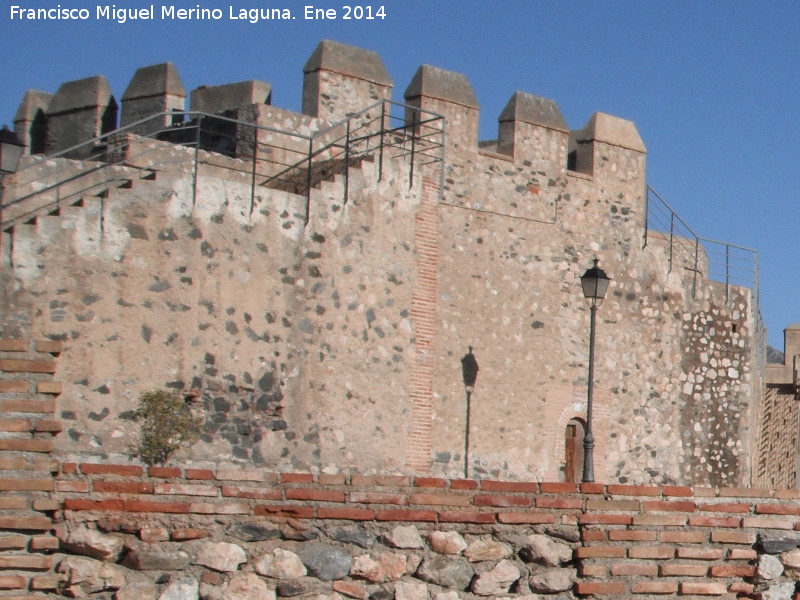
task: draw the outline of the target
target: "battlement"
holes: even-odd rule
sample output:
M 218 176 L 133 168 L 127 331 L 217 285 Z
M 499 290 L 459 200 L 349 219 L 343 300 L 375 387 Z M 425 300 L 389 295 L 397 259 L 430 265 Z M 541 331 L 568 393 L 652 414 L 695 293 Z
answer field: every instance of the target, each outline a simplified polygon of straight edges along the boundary
M 521 91 L 514 91 L 498 118 L 498 139 L 478 143 L 478 124 L 481 116 L 478 100 L 467 76 L 435 66 L 421 65 L 402 95 L 408 105 L 445 116 L 448 156 L 457 163 L 480 152 L 493 153 L 517 162 L 533 161 L 546 171 L 572 171 L 590 175 L 594 172 L 596 148 L 601 144 L 615 146 L 629 153 L 645 155 L 646 150 L 632 122 L 600 113 L 591 116 L 583 128 L 571 132 L 555 102 Z M 145 127 L 134 125 L 155 114 L 185 111 L 187 94 L 176 66 L 167 62 L 140 68 L 134 74 L 119 103 L 102 74 L 65 83 L 53 94 L 35 90 L 27 90 L 14 117 L 14 128 L 30 154 L 59 153 L 121 127 L 146 136 L 155 126 L 168 127 L 173 125 L 167 113 L 159 124 L 151 119 Z M 302 114 L 319 119 L 322 126 L 343 120 L 381 100 L 391 100 L 394 84 L 379 55 L 372 51 L 324 39 L 314 50 L 303 68 Z M 190 111 L 259 119 L 260 112 L 252 107 L 272 104 L 272 86 L 268 82 L 251 80 L 215 86 L 201 86 L 188 93 Z M 406 118 L 412 122 L 417 112 L 410 111 Z M 73 153 L 72 158 L 86 158 Z

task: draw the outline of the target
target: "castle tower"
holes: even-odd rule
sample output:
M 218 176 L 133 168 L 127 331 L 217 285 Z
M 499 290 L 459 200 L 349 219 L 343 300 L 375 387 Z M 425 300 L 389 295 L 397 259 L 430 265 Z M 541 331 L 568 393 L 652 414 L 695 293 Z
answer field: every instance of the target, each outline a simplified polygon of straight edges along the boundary
M 473 151 L 477 149 L 479 112 L 479 106 L 472 87 L 466 75 L 427 65 L 420 66 L 404 94 L 405 100 L 409 105 L 443 115 L 446 119 L 447 135 L 447 145 L 462 151 Z M 415 115 L 408 115 L 406 119 L 415 120 Z
M 393 83 L 379 55 L 374 52 L 325 39 L 318 45 L 304 67 L 304 78 L 302 102 L 302 113 L 332 121 L 338 121 L 358 112 L 380 100 L 390 99 Z
M 122 98 L 121 118 L 120 127 L 124 127 L 148 117 L 159 113 L 184 110 L 186 93 L 182 82 L 175 66 L 169 62 L 139 68 L 131 80 Z M 172 124 L 172 117 L 164 116 L 157 120 L 153 119 L 136 127 L 132 132 L 145 135 Z
M 35 90 L 27 90 L 14 118 L 14 125 L 15 131 L 19 137 L 25 144 L 27 154 L 42 154 L 45 150 L 47 131 L 47 108 L 53 97 L 51 93 Z
M 50 103 L 47 110 L 48 128 L 46 150 L 47 154 L 61 151 L 88 141 L 116 129 L 118 106 L 105 77 L 101 75 L 67 82 L 61 85 Z M 69 157 L 78 159 L 89 157 L 92 149 L 84 148 L 72 152 Z
M 517 161 L 522 159 L 531 161 L 533 170 L 556 172 L 566 170 L 569 129 L 556 103 L 548 99 L 517 91 L 512 95 L 499 118 L 498 152 L 512 156 Z

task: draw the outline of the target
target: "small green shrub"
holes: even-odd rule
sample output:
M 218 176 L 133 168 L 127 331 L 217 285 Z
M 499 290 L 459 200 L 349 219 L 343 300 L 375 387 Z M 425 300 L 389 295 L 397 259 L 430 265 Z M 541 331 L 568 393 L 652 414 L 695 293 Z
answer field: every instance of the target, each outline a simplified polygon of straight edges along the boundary
M 140 422 L 140 442 L 138 448 L 132 453 L 148 465 L 163 464 L 167 462 L 174 452 L 184 445 L 190 445 L 199 438 L 203 420 L 193 415 L 189 406 L 175 394 L 160 390 L 144 392 L 139 398 L 139 407 L 134 413 L 136 420 Z

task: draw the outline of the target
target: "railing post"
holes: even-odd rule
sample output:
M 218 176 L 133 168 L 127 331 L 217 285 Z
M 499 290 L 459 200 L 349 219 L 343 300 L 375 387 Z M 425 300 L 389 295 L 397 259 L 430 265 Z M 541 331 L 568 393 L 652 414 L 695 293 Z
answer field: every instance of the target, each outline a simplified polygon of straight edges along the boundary
M 310 218 L 310 203 L 311 197 L 312 175 L 312 166 L 313 144 L 313 138 L 309 140 L 307 174 L 307 198 L 305 220 L 305 225 L 308 225 Z
M 670 233 L 669 246 L 668 269 L 668 273 L 671 273 L 672 269 L 673 255 L 674 231 L 674 224 L 675 216 L 674 212 L 671 212 L 670 217 Z
M 409 186 L 409 190 L 412 186 L 413 188 L 414 174 L 415 147 L 416 136 L 416 132 L 412 130 L 411 145 L 410 163 Z
M 386 128 L 385 124 L 386 116 L 386 102 L 384 101 L 381 108 L 380 134 L 379 151 L 379 175 L 378 182 L 382 181 L 383 160 L 384 150 L 384 133 Z
M 446 136 L 445 121 L 444 117 L 440 117 L 441 136 L 440 159 L 439 189 L 439 196 L 438 200 L 441 201 L 444 195 L 445 173 L 446 164 L 445 160 L 446 154 Z
M 725 275 L 725 292 L 726 304 L 729 300 L 730 271 L 730 245 L 726 243 Z
M 258 129 L 253 128 L 253 156 L 252 167 L 251 190 L 250 213 L 251 217 L 254 211 L 255 199 L 256 176 L 258 145 Z
M 697 236 L 695 239 L 695 253 L 693 273 L 693 282 L 692 297 L 695 298 L 696 297 L 697 283 L 697 278 L 699 271 L 699 254 L 700 240 Z
M 201 139 L 201 132 L 203 115 L 198 116 L 195 144 L 196 142 L 193 179 L 193 186 L 192 209 L 196 206 L 197 196 L 198 171 L 199 161 L 199 155 Z
M 650 201 L 649 186 L 645 183 L 645 195 L 644 218 L 644 235 L 643 248 L 647 247 L 648 239 L 649 215 L 649 207 Z
M 346 126 L 345 152 L 344 191 L 344 197 L 343 204 L 347 204 L 349 192 L 349 172 L 350 150 L 351 121 L 348 119 Z

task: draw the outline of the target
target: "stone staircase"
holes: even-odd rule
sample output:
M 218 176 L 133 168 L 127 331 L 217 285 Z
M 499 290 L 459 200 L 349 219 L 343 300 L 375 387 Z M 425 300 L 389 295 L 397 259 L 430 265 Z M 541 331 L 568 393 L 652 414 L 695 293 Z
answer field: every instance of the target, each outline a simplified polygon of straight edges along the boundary
M 59 240 L 60 248 L 76 255 L 92 255 L 118 259 L 130 234 L 120 223 L 110 223 L 109 210 L 164 193 L 165 186 L 177 179 L 191 179 L 192 175 L 184 170 L 159 170 L 158 165 L 145 166 L 106 165 L 106 172 L 101 169 L 94 171 L 88 181 L 80 182 L 74 179 L 39 194 L 23 189 L 20 201 L 13 199 L 3 216 L 2 236 L 0 250 L 0 268 L 7 269 L 25 280 L 39 276 L 44 270 L 42 254 Z M 322 161 L 313 169 L 313 186 L 308 194 L 299 181 L 292 185 L 282 182 L 264 182 L 253 193 L 257 205 L 290 208 L 276 211 L 285 214 L 294 222 L 295 237 L 301 235 L 310 213 L 325 228 L 334 229 L 344 212 L 348 194 L 353 195 L 378 181 L 378 167 L 371 156 L 362 156 L 350 160 L 346 175 L 344 160 L 337 159 Z M 202 168 L 197 198 L 190 202 L 184 197 L 181 214 L 211 215 L 222 210 L 237 211 L 236 219 L 259 220 L 259 214 L 244 215 L 241 198 L 250 184 L 235 165 L 228 167 L 226 160 L 212 162 L 209 169 Z M 48 181 L 47 169 L 40 168 L 42 181 Z M 50 167 L 64 169 L 63 160 L 58 160 Z M 232 189 L 238 190 L 239 203 L 232 199 Z M 76 171 L 85 166 L 79 161 L 74 161 Z M 68 243 L 61 238 L 65 233 L 70 237 Z M 28 189 L 35 190 L 34 183 Z

